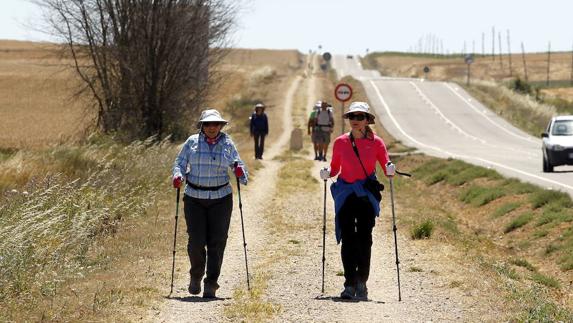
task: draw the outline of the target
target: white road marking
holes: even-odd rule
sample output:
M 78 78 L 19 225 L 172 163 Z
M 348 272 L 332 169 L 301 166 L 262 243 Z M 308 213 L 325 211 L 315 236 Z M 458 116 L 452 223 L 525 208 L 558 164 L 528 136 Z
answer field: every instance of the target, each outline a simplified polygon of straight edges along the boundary
M 495 122 L 490 118 L 486 115 L 486 110 L 481 111 L 471 103 L 471 99 L 468 100 L 458 93 L 459 89 L 456 88 L 454 91 L 453 87 L 448 83 L 443 83 L 448 89 L 458 97 L 465 103 L 475 111 L 495 126 L 512 136 L 513 136 L 519 139 L 527 141 L 531 143 L 537 143 L 536 141 L 530 138 L 519 135 L 512 132 Z

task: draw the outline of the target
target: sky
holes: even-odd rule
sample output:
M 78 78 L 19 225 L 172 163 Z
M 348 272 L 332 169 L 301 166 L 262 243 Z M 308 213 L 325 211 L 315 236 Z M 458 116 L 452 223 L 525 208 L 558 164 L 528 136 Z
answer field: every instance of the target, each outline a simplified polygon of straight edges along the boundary
M 232 37 L 234 47 L 246 48 L 297 49 L 303 52 L 320 50 L 340 54 L 363 54 L 367 51 L 431 51 L 443 53 L 456 52 L 482 52 L 482 37 L 485 36 L 484 47 L 486 53 L 492 53 L 492 28 L 495 28 L 495 53 L 499 48 L 499 32 L 502 37 L 502 52 L 507 52 L 507 34 L 509 30 L 512 53 L 520 51 L 522 41 L 526 51 L 547 51 L 550 41 L 552 50 L 571 51 L 573 46 L 573 23 L 570 16 L 573 11 L 573 0 L 488 0 L 474 1 L 452 0 L 355 0 L 346 1 L 334 0 L 241 0 L 243 5 L 241 10 L 237 12 L 237 27 Z M 0 39 L 39 40 L 49 40 L 48 36 L 34 30 L 41 15 L 39 9 L 27 0 L 0 0 Z

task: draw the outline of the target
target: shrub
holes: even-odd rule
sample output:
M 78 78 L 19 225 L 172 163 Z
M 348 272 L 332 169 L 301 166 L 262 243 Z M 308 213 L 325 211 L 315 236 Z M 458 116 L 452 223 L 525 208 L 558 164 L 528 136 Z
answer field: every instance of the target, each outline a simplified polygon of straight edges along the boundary
M 413 228 L 411 234 L 412 239 L 417 240 L 431 237 L 434 227 L 434 223 L 430 220 L 425 220 L 425 221 L 418 225 Z
M 474 185 L 462 192 L 459 199 L 465 203 L 470 204 L 474 206 L 482 206 L 487 204 L 496 199 L 505 195 L 506 194 L 502 189 L 497 187 L 491 188 L 479 186 Z
M 521 203 L 515 202 L 510 202 L 502 205 L 496 209 L 492 215 L 492 217 L 497 218 L 502 216 L 516 209 L 521 206 Z
M 552 277 L 544 275 L 540 273 L 535 273 L 531 276 L 532 280 L 543 285 L 550 287 L 559 289 L 560 288 L 560 284 L 558 280 Z
M 518 216 L 512 221 L 508 224 L 504 230 L 504 233 L 508 233 L 529 223 L 533 217 L 533 213 L 531 212 L 526 212 Z
M 527 82 L 518 77 L 516 78 L 510 82 L 509 87 L 511 89 L 516 92 L 523 94 L 531 94 L 533 93 L 531 85 Z
M 573 206 L 572 200 L 568 194 L 563 192 L 550 190 L 541 190 L 534 193 L 530 196 L 530 201 L 534 209 L 539 208 L 546 205 L 551 205 L 555 209 L 560 207 L 564 208 L 568 208 Z
M 510 260 L 510 263 L 517 266 L 526 268 L 527 269 L 533 272 L 536 272 L 537 270 L 535 267 L 526 260 L 522 258 L 517 258 L 519 259 L 514 259 Z

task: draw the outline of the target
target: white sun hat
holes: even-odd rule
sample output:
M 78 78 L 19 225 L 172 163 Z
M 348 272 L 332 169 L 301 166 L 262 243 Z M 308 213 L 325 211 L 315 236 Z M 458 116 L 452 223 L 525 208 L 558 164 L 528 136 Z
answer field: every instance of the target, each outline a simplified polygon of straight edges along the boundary
M 370 112 L 370 108 L 367 102 L 352 102 L 343 116 L 344 118 L 348 118 L 348 114 L 359 112 L 365 113 L 369 116 L 369 120 L 368 124 L 374 124 L 375 115 L 374 114 Z
M 198 127 L 201 127 L 202 123 L 207 122 L 217 122 L 225 124 L 228 124 L 228 121 L 222 118 L 219 112 L 215 109 L 207 109 L 203 111 L 202 111 L 199 122 L 198 123 Z
M 321 102 L 320 100 L 316 102 L 314 106 L 314 109 L 320 109 L 322 105 L 322 100 Z

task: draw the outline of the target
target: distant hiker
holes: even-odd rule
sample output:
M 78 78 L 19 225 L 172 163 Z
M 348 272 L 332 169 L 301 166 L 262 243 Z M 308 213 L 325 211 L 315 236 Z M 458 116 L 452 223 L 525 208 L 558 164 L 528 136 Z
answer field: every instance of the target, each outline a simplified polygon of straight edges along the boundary
M 207 109 L 202 112 L 198 123 L 199 133 L 189 137 L 176 158 L 173 167 L 173 186 L 178 189 L 185 180 L 184 210 L 188 236 L 189 237 L 187 249 L 191 265 L 189 291 L 193 295 L 199 294 L 201 290 L 201 281 L 205 273 L 203 298 L 214 298 L 219 287 L 218 282 L 226 244 L 233 204 L 232 193 L 228 169 L 231 168 L 235 176 L 239 177 L 243 184 L 247 183 L 248 174 L 234 144 L 229 135 L 220 131 L 228 122 L 222 118 L 219 112 L 214 109 Z M 238 165 L 234 167 L 236 160 Z
M 370 180 L 375 179 L 376 161 L 380 164 L 387 177 L 393 176 L 396 168 L 392 163 L 387 164 L 389 159 L 385 144 L 381 138 L 374 134 L 368 124 L 374 124 L 374 116 L 370 111 L 368 104 L 363 102 L 353 102 L 344 114 L 344 118 L 349 120 L 351 131 L 340 136 L 334 140 L 333 154 L 330 167 L 321 168 L 320 175 L 323 180 L 338 175 L 337 181 L 330 186 L 335 205 L 335 225 L 336 239 L 339 244 L 342 240 L 341 254 L 344 270 L 345 283 L 341 298 L 366 300 L 368 296 L 368 290 L 366 284 L 369 276 L 372 240 L 372 230 L 380 209 L 379 201 L 371 191 L 364 186 L 367 181 L 367 173 Z M 358 151 L 359 158 L 353 148 L 353 141 Z
M 327 161 L 326 157 L 328 146 L 330 142 L 331 133 L 333 132 L 334 122 L 333 114 L 332 109 L 327 102 L 323 101 L 322 100 L 320 109 L 316 112 L 315 117 L 315 127 L 314 131 L 315 135 L 315 139 L 318 147 L 318 160 Z
M 267 136 L 269 131 L 267 114 L 266 116 L 265 111 L 265 106 L 262 102 L 255 105 L 255 110 L 251 116 L 250 121 L 250 134 L 254 139 L 255 159 L 263 159 L 264 146 L 265 136 Z
M 321 101 L 317 101 L 313 108 L 313 111 L 310 113 L 307 125 L 308 135 L 310 135 L 313 146 L 315 156 L 314 160 L 319 160 L 319 154 L 318 156 L 319 146 L 316 137 L 315 128 L 316 118 L 316 114 L 318 110 L 320 110 L 322 103 Z

